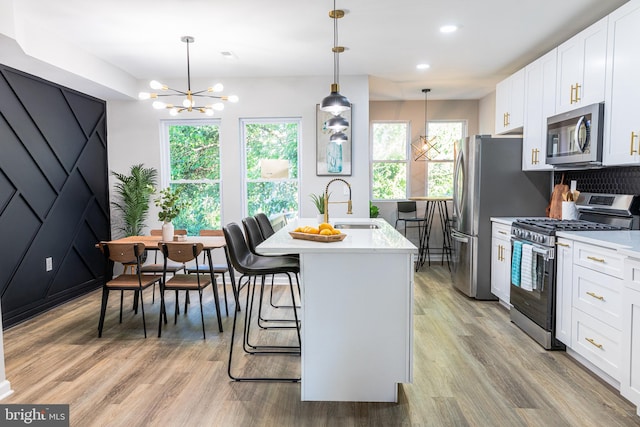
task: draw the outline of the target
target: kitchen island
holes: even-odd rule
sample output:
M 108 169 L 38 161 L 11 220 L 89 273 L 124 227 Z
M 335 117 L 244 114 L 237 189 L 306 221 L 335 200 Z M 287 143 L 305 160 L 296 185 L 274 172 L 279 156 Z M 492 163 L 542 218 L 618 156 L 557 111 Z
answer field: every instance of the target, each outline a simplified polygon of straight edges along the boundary
M 292 222 L 257 247 L 258 251 L 265 254 L 300 253 L 301 275 L 301 335 L 302 339 L 301 362 L 301 400 L 306 401 L 335 401 L 398 402 L 398 383 L 411 383 L 413 374 L 413 266 L 418 249 L 383 219 L 331 219 L 333 225 L 345 224 L 341 231 L 347 235 L 343 241 L 328 243 L 294 239 L 288 233 L 301 225 L 318 225 L 314 219 L 302 219 Z

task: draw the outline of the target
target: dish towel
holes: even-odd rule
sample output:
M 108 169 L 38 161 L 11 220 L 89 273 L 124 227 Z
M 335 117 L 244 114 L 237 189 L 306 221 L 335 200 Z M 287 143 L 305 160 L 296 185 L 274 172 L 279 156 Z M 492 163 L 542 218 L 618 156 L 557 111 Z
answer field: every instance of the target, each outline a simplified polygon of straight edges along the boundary
M 532 276 L 534 275 L 533 266 L 533 246 L 528 244 L 523 244 L 522 246 L 521 273 L 521 289 L 529 291 L 533 291 L 533 283 Z
M 522 248 L 523 244 L 519 241 L 514 241 L 512 251 L 511 276 L 511 283 L 515 286 L 520 286 L 521 280 L 521 266 Z

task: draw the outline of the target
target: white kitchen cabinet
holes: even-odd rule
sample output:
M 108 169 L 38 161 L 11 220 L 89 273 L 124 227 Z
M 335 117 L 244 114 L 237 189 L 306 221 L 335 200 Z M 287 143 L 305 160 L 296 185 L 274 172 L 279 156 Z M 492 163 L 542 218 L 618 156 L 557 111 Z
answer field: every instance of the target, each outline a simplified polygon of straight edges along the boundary
M 621 376 L 620 393 L 636 405 L 638 414 L 640 417 L 640 259 L 632 258 L 628 258 L 625 262 L 625 286 L 623 290 L 623 312 Z
M 556 243 L 556 263 L 557 261 L 556 271 L 556 338 L 566 345 L 571 345 L 572 321 L 572 293 L 573 271 L 573 241 L 559 237 Z
M 607 37 L 607 16 L 584 30 L 562 44 L 558 48 L 557 55 L 556 114 L 575 109 L 589 104 L 603 102 L 605 98 L 605 84 Z
M 621 293 L 624 286 L 624 256 L 619 254 L 616 250 L 582 242 L 573 242 L 573 248 L 572 315 L 571 349 L 591 363 L 599 370 L 618 383 L 621 379 L 622 341 L 622 323 L 621 319 L 622 303 Z
M 556 86 L 557 48 L 525 67 L 525 97 L 523 139 L 523 157 L 522 170 L 549 170 L 553 169 L 552 165 L 546 165 L 546 145 L 547 117 L 555 115 L 556 101 Z
M 524 70 L 523 68 L 496 85 L 496 111 L 495 134 L 502 134 L 520 132 L 523 126 L 524 120 L 524 105 L 525 89 Z
M 511 260 L 510 226 L 502 223 L 492 222 L 491 276 L 491 292 L 501 301 L 499 302 L 510 309 Z
M 640 85 L 638 85 L 638 76 L 640 72 L 640 56 L 638 52 L 638 42 L 640 38 L 640 1 L 631 1 L 609 15 L 609 22 L 607 56 L 606 98 L 605 109 L 605 128 L 603 154 L 603 164 L 608 165 L 614 165 L 637 164 L 640 160 L 640 116 L 637 112 L 637 103 L 640 98 Z

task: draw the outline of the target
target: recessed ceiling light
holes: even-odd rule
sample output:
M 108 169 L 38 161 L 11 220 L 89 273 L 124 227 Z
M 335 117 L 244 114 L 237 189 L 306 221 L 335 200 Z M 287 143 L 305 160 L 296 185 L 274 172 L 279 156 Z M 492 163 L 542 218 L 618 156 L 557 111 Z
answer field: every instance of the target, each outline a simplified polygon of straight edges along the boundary
M 445 33 L 451 33 L 457 31 L 458 27 L 459 26 L 453 25 L 444 25 L 440 27 L 440 32 Z
M 223 51 L 219 53 L 226 59 L 237 59 L 237 56 L 231 51 Z
M 415 67 L 419 70 L 425 70 L 430 68 L 430 65 L 426 63 L 422 63 L 420 64 L 419 64 Z

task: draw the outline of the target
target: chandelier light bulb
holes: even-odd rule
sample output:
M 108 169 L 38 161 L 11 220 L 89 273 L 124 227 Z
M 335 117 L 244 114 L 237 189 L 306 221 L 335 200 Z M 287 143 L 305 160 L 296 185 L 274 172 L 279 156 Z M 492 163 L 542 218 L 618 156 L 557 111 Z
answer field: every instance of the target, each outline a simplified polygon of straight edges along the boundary
M 212 109 L 208 108 L 206 109 L 205 110 L 205 114 L 208 116 L 212 116 L 214 115 L 214 111 Z
M 210 108 L 217 111 L 220 111 L 224 110 L 224 104 L 220 102 L 221 103 L 216 103 L 210 106 Z
M 169 110 L 169 114 L 172 116 L 177 116 L 179 112 L 177 108 L 172 108 Z
M 220 92 L 224 90 L 224 88 L 223 84 L 219 83 L 218 83 L 213 86 L 209 88 L 208 89 L 209 92 Z
M 155 101 L 152 103 L 152 107 L 155 109 L 162 109 L 166 108 L 166 104 L 164 102 L 160 101 Z
M 185 108 L 189 108 L 193 106 L 192 105 L 191 101 L 188 98 L 183 100 L 182 104 Z
M 235 95 L 231 95 L 228 97 L 228 101 L 233 103 L 237 103 L 239 101 L 239 97 Z
M 148 92 L 139 92 L 138 97 L 141 100 L 146 100 L 151 98 L 151 94 Z
M 163 89 L 164 85 L 161 83 L 155 80 L 152 80 L 149 84 L 149 85 L 152 89 L 159 90 Z

